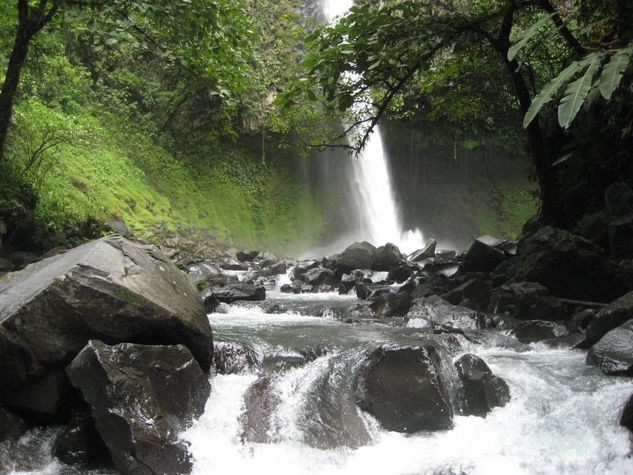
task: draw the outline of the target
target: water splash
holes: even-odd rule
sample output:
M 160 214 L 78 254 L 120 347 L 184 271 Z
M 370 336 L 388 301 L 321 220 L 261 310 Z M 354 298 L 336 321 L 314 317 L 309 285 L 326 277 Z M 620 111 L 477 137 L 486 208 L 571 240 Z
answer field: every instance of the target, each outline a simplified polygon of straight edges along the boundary
M 423 233 L 418 229 L 412 230 L 404 229 L 399 215 L 393 190 L 387 160 L 378 126 L 376 126 L 365 147 L 354 162 L 354 172 L 351 180 L 359 222 L 359 227 L 354 234 L 354 239 L 371 241 L 374 245 L 382 245 L 389 242 L 395 244 L 404 252 L 409 253 L 424 247 Z M 328 21 L 332 21 L 344 14 L 353 6 L 353 0 L 323 0 L 322 7 L 323 12 Z

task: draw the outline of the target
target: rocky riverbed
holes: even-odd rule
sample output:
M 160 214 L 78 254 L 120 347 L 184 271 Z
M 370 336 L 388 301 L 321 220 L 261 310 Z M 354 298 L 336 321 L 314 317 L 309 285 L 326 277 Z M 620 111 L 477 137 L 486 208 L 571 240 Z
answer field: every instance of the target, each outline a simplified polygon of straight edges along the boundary
M 160 249 L 115 236 L 95 241 L 5 275 L 0 282 L 0 420 L 0 471 L 84 471 L 115 469 L 123 473 L 204 473 L 227 462 L 228 456 L 246 467 L 281 444 L 320 459 L 311 449 L 339 454 L 337 470 L 353 474 L 355 454 L 367 451 L 376 456 L 392 441 L 406 453 L 407 439 L 392 439 L 392 434 L 407 434 L 431 449 L 438 440 L 453 440 L 476 420 L 494 420 L 481 428 L 510 430 L 505 418 L 516 416 L 520 403 L 530 416 L 517 421 L 516 431 L 526 431 L 533 425 L 562 444 L 562 428 L 570 409 L 558 396 L 546 397 L 547 391 L 560 391 L 583 405 L 604 404 L 590 415 L 595 427 L 582 434 L 580 446 L 595 436 L 604 447 L 571 464 L 563 461 L 571 452 L 548 452 L 541 464 L 524 462 L 544 449 L 537 443 L 518 456 L 500 439 L 496 449 L 483 451 L 517 466 L 508 473 L 572 473 L 592 466 L 617 474 L 630 462 L 626 427 L 631 428 L 631 403 L 625 405 L 633 390 L 633 268 L 627 260 L 609 258 L 599 246 L 580 236 L 547 227 L 516 244 L 482 236 L 463 254 L 437 249 L 435 242 L 407 257 L 391 244 L 377 248 L 368 243 L 355 243 L 337 255 L 306 261 L 279 258 L 268 252 L 207 249 L 200 253 L 176 242 Z M 445 460 L 411 465 L 397 463 L 384 473 L 490 473 L 478 457 L 445 456 Z M 542 414 L 551 420 L 551 432 L 534 419 L 540 404 L 560 406 L 560 415 L 551 407 Z M 227 451 L 203 453 L 200 445 L 205 437 Z M 320 472 L 300 464 L 299 472 Z M 336 471 L 323 461 L 322 470 Z

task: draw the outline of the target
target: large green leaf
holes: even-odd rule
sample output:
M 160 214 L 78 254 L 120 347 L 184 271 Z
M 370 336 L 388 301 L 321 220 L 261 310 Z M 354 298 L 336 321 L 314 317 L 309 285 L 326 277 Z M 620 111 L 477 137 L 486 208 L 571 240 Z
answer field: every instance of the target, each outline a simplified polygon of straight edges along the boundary
M 551 15 L 547 15 L 534 24 L 522 35 L 521 39 L 508 49 L 507 56 L 509 61 L 513 60 L 521 49 L 525 46 L 530 39 L 534 37 L 545 24 L 551 19 Z
M 628 48 L 621 50 L 612 56 L 602 71 L 599 82 L 599 88 L 601 93 L 605 100 L 610 100 L 614 92 L 618 87 L 625 71 L 630 62 L 633 47 Z
M 534 97 L 530 106 L 524 118 L 523 127 L 527 128 L 541 110 L 543 106 L 550 102 L 560 89 L 565 84 L 577 73 L 581 66 L 581 62 L 574 61 L 555 78 L 544 86 L 542 90 Z
M 593 85 L 593 79 L 600 67 L 602 58 L 602 54 L 591 54 L 582 61 L 581 72 L 584 68 L 584 73 L 577 79 L 569 84 L 558 107 L 558 121 L 560 126 L 564 128 L 568 128 L 575 118 L 586 99 Z

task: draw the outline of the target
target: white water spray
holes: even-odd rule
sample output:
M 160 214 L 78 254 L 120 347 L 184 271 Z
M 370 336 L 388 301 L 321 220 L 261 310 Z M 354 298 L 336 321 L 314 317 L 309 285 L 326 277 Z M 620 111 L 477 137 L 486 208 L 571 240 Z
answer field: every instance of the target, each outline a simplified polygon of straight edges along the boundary
M 376 126 L 365 147 L 354 163 L 354 173 L 352 185 L 358 213 L 360 220 L 360 227 L 355 234 L 356 239 L 371 241 L 375 245 L 382 245 L 389 242 L 395 244 L 404 252 L 409 253 L 423 247 L 424 241 L 422 232 L 418 229 L 405 231 L 401 222 L 394 196 L 386 157 L 379 128 Z M 324 15 L 329 22 L 346 13 L 353 5 L 353 0 L 323 0 L 322 6 Z

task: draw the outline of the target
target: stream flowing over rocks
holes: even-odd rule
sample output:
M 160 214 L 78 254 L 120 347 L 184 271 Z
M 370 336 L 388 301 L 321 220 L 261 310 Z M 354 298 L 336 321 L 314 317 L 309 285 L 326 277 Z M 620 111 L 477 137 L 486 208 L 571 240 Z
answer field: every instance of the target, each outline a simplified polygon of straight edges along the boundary
M 250 473 L 520 474 L 633 473 L 631 415 L 633 352 L 630 268 L 581 237 L 550 227 L 517 244 L 482 236 L 463 255 L 441 250 L 433 243 L 408 257 L 392 244 L 378 247 L 363 241 L 321 260 L 299 261 L 280 258 L 268 252 L 227 250 L 193 254 L 181 246 L 159 249 L 115 236 L 98 240 L 6 275 L 0 282 L 0 473 Z M 590 278 L 612 277 L 618 286 L 578 284 L 561 293 L 560 282 L 588 269 Z

